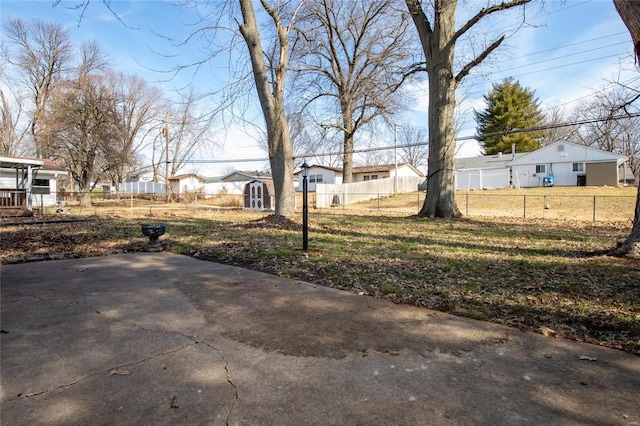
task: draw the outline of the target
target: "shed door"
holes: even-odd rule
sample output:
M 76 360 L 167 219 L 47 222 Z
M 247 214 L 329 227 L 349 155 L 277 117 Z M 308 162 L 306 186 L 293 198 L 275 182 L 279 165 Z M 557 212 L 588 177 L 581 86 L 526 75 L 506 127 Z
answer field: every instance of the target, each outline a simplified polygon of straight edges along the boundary
M 255 182 L 250 184 L 250 209 L 255 210 L 262 210 L 264 205 L 263 200 L 263 183 L 259 182 Z

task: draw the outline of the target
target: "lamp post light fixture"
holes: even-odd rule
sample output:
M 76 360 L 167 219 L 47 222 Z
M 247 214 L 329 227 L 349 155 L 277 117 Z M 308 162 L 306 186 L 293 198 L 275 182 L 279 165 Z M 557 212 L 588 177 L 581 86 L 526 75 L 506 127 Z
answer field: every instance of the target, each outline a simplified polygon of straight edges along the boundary
M 303 178 L 303 206 L 302 210 L 303 214 L 303 249 L 304 251 L 308 250 L 308 191 L 307 180 L 310 166 L 305 162 L 301 166 L 301 170 Z

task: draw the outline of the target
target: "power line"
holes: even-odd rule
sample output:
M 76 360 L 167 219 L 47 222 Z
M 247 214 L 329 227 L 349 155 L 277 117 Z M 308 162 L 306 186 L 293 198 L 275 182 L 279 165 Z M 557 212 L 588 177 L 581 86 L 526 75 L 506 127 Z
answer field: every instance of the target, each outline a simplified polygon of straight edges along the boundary
M 515 60 L 530 57 L 536 55 L 570 47 L 595 41 L 599 41 L 605 38 L 613 37 L 619 35 L 626 34 L 626 32 L 619 32 L 613 34 L 607 35 L 600 37 L 577 42 L 554 47 L 524 55 L 496 61 L 498 63 L 507 62 L 511 62 Z M 614 46 L 620 44 L 628 44 L 629 42 L 627 39 L 626 41 L 602 47 L 596 49 L 604 48 Z M 590 50 L 579 52 L 584 53 L 590 51 Z
M 480 140 L 484 137 L 497 136 L 504 136 L 514 134 L 554 129 L 556 128 L 569 127 L 606 121 L 640 117 L 640 113 L 635 113 L 631 114 L 625 114 L 609 117 L 575 121 L 571 122 L 552 124 L 522 129 L 516 129 L 505 131 L 488 133 L 483 136 L 476 135 L 460 137 L 456 137 L 454 141 Z M 239 158 L 237 159 L 215 160 L 193 160 L 187 161 L 187 163 L 202 164 L 216 164 L 246 162 L 260 162 L 269 161 L 269 158 L 257 158 L 243 159 Z M 345 152 L 354 154 L 392 150 L 398 148 L 395 145 L 391 146 L 373 147 L 367 148 L 357 149 Z M 296 158 L 315 157 L 325 157 L 330 156 L 343 155 L 345 151 L 337 151 L 321 153 L 308 153 L 296 157 Z M 411 147 L 428 146 L 428 142 L 419 142 L 415 143 L 399 145 L 400 148 Z
M 620 45 L 626 45 L 630 44 L 626 41 L 617 43 L 605 46 L 598 47 L 569 54 L 558 57 L 551 58 L 538 61 L 505 69 L 500 69 L 501 72 L 509 71 L 517 69 L 529 67 L 547 62 L 553 61 L 579 55 L 586 53 L 609 48 Z M 601 59 L 603 58 L 597 58 L 594 60 Z M 571 63 L 567 65 L 572 65 Z M 610 56 L 604 57 L 606 58 Z

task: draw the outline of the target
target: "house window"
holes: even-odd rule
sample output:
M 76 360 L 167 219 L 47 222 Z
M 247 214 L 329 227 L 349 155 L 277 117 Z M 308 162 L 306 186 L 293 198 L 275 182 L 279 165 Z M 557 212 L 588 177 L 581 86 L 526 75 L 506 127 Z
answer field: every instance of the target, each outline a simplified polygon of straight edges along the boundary
M 316 181 L 316 175 L 309 175 L 309 182 L 311 183 L 315 183 Z
M 50 180 L 48 179 L 34 179 L 32 183 L 32 193 L 37 194 L 50 194 Z
M 583 172 L 584 170 L 584 163 L 573 163 L 573 171 L 576 172 Z
M 536 165 L 536 169 L 535 173 L 538 174 L 542 174 L 546 173 L 546 165 L 542 164 L 538 164 L 540 165 Z
M 368 181 L 370 180 L 370 176 L 368 175 L 364 175 L 363 177 L 363 181 Z
M 378 175 L 364 175 L 363 178 L 364 181 L 375 180 L 379 179 L 378 178 Z
M 317 175 L 316 176 L 316 183 L 322 183 L 323 181 L 323 175 L 319 174 Z

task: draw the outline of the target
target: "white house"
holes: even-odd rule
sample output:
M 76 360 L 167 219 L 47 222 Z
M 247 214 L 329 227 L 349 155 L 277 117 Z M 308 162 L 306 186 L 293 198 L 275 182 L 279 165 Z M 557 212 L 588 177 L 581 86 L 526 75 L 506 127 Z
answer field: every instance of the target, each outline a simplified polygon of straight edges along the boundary
M 545 178 L 552 178 L 554 186 L 588 186 L 617 185 L 624 176 L 624 165 L 627 160 L 625 156 L 564 141 L 557 141 L 532 152 L 456 159 L 456 190 L 507 188 L 511 186 L 524 187 L 536 187 L 544 185 Z
M 342 184 L 343 180 L 342 169 L 338 168 L 319 165 L 313 165 L 309 167 L 308 184 L 308 191 L 316 191 L 316 184 Z M 352 178 L 353 182 L 362 182 L 381 179 L 391 178 L 396 176 L 396 164 L 387 164 L 383 165 L 356 167 L 352 168 Z M 413 177 L 424 178 L 424 174 L 409 163 L 399 163 L 397 166 L 397 177 Z M 302 179 L 299 179 L 297 190 L 302 192 Z M 301 172 L 299 170 L 295 175 L 299 177 Z
M 47 159 L 0 157 L 0 216 L 9 216 L 27 215 L 32 212 L 34 206 L 44 207 L 57 205 L 58 200 L 57 177 L 69 175 L 66 170 L 52 161 Z
M 564 141 L 558 141 L 508 162 L 507 166 L 511 168 L 514 185 L 522 187 L 531 187 L 542 186 L 544 177 L 552 177 L 555 186 L 601 186 L 606 185 L 613 186 L 618 185 L 623 176 L 624 164 L 629 159 L 625 156 Z
M 169 178 L 169 188 L 172 194 L 180 196 L 184 194 L 189 192 L 193 193 L 202 192 L 204 188 L 205 179 L 195 174 L 187 174 L 179 175 Z
M 307 186 L 308 191 L 315 191 L 316 183 L 321 184 L 342 184 L 342 169 L 328 166 L 318 165 L 310 165 L 307 181 L 308 185 Z M 301 171 L 297 171 L 294 175 L 298 180 L 297 191 L 303 191 L 302 184 L 303 180 L 301 176 Z
M 206 196 L 213 196 L 219 194 L 233 194 L 242 195 L 245 190 L 246 184 L 255 180 L 266 180 L 271 179 L 271 175 L 269 172 L 259 171 L 234 171 L 221 177 L 214 177 L 206 178 L 204 189 Z

